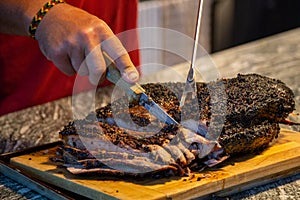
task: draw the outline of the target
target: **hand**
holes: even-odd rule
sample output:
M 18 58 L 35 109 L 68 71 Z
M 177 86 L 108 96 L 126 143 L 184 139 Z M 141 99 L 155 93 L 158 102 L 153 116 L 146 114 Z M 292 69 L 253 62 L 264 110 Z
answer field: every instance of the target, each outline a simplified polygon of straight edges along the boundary
M 113 58 L 125 81 L 132 82 L 136 82 L 139 77 L 138 73 L 131 60 L 127 52 L 119 40 L 104 21 L 80 9 L 79 9 L 65 3 L 57 5 L 50 10 L 40 23 L 35 35 L 41 50 L 48 60 L 50 60 L 63 72 L 68 75 L 72 75 L 78 72 L 81 76 L 88 75 L 91 83 L 97 85 L 100 79 L 104 77 L 106 69 L 106 65 L 102 53 L 103 50 L 112 58 Z

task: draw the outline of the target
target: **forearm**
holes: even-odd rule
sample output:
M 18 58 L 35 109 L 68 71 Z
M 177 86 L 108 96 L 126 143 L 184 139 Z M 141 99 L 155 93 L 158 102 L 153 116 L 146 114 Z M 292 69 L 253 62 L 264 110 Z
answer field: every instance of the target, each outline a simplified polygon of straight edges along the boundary
M 29 35 L 28 28 L 34 16 L 39 10 L 48 0 L 36 0 L 32 1 L 26 0 L 1 0 L 0 3 L 0 32 L 2 33 L 20 35 Z

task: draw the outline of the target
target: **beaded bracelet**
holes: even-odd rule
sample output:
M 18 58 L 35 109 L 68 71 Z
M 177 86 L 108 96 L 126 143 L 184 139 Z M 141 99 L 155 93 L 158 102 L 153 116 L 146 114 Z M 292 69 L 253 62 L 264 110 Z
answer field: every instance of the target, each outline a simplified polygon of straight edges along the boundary
M 37 29 L 37 28 L 41 21 L 50 9 L 54 6 L 60 3 L 64 3 L 64 0 L 52 0 L 44 4 L 44 5 L 36 14 L 33 18 L 33 19 L 30 25 L 29 26 L 29 32 L 31 37 L 34 38 L 35 38 L 35 33 Z

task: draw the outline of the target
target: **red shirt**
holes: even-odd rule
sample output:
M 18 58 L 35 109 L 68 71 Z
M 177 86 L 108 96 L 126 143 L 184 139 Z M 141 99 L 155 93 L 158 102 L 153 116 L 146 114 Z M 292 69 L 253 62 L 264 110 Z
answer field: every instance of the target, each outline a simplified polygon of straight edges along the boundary
M 43 103 L 67 96 L 72 95 L 73 86 L 76 76 L 66 76 L 53 65 L 52 62 L 48 61 L 41 52 L 36 41 L 28 37 L 22 36 L 16 36 L 0 34 L 0 115 L 18 110 L 24 108 Z M 115 34 L 131 29 L 136 28 L 137 20 L 137 0 L 69 0 L 68 3 L 75 6 L 83 9 L 97 16 L 108 24 Z M 139 55 L 137 50 L 129 53 L 135 66 L 139 66 Z M 137 46 L 137 40 L 136 35 L 131 38 L 126 38 L 128 44 Z M 88 77 L 84 77 L 86 85 L 89 85 Z M 83 83 L 83 88 L 87 87 Z

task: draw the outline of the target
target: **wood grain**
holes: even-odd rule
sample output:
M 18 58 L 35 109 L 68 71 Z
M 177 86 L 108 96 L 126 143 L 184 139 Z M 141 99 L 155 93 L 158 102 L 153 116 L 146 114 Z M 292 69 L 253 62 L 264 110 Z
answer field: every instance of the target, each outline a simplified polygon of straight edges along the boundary
M 49 160 L 49 157 L 54 156 L 55 149 L 51 149 L 17 157 L 11 159 L 11 164 L 20 169 L 39 179 L 84 196 L 94 199 L 166 199 L 170 198 L 177 199 L 202 197 L 213 193 L 220 194 L 227 191 L 232 191 L 241 190 L 249 185 L 251 187 L 274 180 L 277 176 L 281 177 L 288 174 L 300 171 L 300 133 L 287 130 L 281 130 L 280 136 L 275 143 L 259 155 L 247 155 L 230 159 L 221 166 L 210 169 L 200 173 L 192 173 L 190 177 L 176 177 L 160 179 L 128 179 L 105 177 L 89 177 L 75 176 L 70 174 L 62 168 L 57 168 L 57 165 Z

